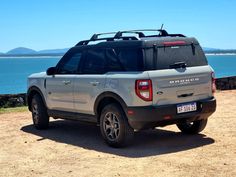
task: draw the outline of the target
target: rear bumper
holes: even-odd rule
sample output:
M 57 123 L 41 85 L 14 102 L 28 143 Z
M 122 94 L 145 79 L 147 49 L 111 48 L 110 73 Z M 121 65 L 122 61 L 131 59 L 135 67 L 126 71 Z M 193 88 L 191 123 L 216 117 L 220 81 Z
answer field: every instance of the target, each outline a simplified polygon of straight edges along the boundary
M 193 121 L 208 118 L 211 114 L 215 112 L 216 108 L 216 101 L 214 97 L 211 97 L 213 98 L 196 101 L 197 105 L 197 111 L 185 113 L 177 114 L 177 104 L 160 106 L 156 106 L 134 107 L 128 107 L 127 115 L 129 123 L 133 128 L 138 130 L 142 129 L 168 125 L 173 124 L 180 123 L 186 121 Z

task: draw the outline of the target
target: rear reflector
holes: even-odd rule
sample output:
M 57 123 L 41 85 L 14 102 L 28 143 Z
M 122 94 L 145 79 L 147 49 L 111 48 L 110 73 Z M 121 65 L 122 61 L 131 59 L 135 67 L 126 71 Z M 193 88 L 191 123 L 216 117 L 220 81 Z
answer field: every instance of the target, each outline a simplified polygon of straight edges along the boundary
M 171 116 L 169 115 L 167 115 L 163 117 L 166 121 L 167 120 L 171 119 Z
M 152 90 L 152 81 L 149 79 L 145 80 L 136 80 L 135 87 L 136 95 L 142 99 L 142 100 L 147 101 L 152 101 L 152 96 L 153 98 L 152 93 L 153 95 Z
M 127 111 L 128 115 L 133 115 L 134 113 L 134 111 L 133 110 L 129 110 Z
M 163 45 L 166 46 L 175 46 L 180 45 L 184 45 L 187 43 L 184 41 L 170 41 L 168 42 L 163 42 Z

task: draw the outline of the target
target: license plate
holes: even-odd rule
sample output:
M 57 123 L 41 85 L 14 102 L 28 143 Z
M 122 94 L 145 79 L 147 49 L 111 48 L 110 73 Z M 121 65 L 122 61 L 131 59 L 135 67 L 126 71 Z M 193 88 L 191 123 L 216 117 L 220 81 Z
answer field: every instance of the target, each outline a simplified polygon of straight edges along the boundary
M 195 111 L 197 110 L 197 106 L 196 102 L 191 102 L 193 103 L 189 103 L 177 105 L 177 113 L 183 113 Z

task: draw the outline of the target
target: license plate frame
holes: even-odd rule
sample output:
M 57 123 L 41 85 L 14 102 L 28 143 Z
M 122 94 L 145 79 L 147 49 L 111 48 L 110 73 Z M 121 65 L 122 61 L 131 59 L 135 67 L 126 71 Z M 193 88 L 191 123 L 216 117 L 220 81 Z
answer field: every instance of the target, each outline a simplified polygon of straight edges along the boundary
M 177 114 L 187 113 L 197 111 L 197 103 L 195 102 L 189 102 L 191 103 L 178 104 L 176 108 L 177 110 Z

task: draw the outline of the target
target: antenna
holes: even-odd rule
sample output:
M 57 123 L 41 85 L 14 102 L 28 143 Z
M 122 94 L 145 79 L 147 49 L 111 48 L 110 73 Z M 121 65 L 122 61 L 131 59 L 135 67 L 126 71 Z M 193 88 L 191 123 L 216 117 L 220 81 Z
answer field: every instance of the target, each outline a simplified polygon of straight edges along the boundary
M 164 25 L 165 24 L 162 24 L 160 30 L 162 30 Z

